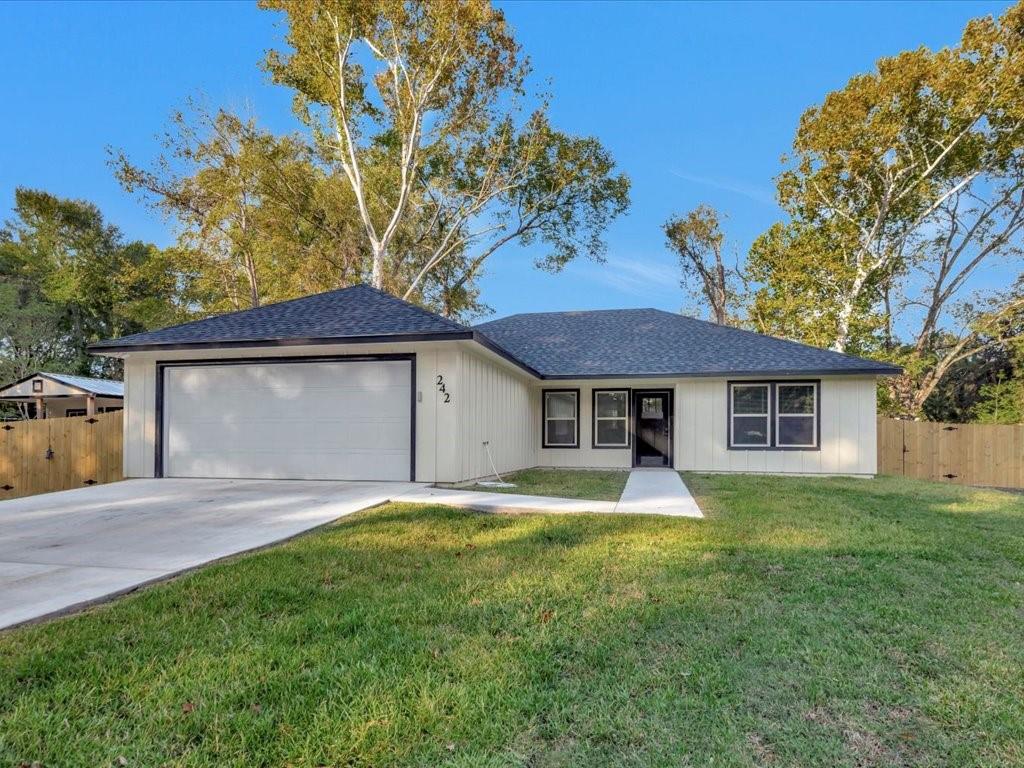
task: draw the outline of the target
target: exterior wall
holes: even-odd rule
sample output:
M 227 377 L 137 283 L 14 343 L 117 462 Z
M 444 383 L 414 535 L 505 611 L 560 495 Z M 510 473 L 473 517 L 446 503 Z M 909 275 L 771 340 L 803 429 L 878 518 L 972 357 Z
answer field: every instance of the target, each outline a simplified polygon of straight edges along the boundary
M 876 383 L 874 378 L 821 377 L 821 395 L 820 450 L 731 450 L 727 448 L 728 411 L 726 379 L 689 379 L 678 384 L 676 405 L 678 444 L 676 467 L 681 470 L 729 472 L 874 475 L 877 468 L 876 447 Z
M 493 475 L 483 443 L 487 440 L 496 469 L 501 473 L 531 467 L 536 464 L 536 451 L 540 443 L 540 419 L 534 417 L 539 400 L 539 392 L 531 384 L 532 379 L 504 360 L 475 353 L 467 349 L 462 350 L 459 374 L 461 397 L 458 404 L 458 444 L 460 448 L 460 463 L 456 475 L 457 481 Z
M 423 482 L 458 482 L 492 474 L 482 442 L 487 441 L 499 473 L 532 467 L 631 468 L 632 448 L 604 449 L 592 448 L 592 392 L 593 388 L 673 389 L 673 464 L 678 470 L 871 475 L 876 471 L 875 378 L 821 377 L 821 450 L 808 451 L 731 451 L 727 449 L 727 384 L 725 378 L 537 381 L 508 361 L 471 342 L 422 342 L 379 345 L 345 345 L 131 353 L 125 356 L 124 476 L 153 477 L 155 465 L 156 406 L 156 365 L 157 361 L 412 353 L 416 354 L 416 480 Z M 580 389 L 580 447 L 576 449 L 542 449 L 541 390 L 555 388 Z
M 17 385 L 6 388 L 3 392 L 4 397 L 25 397 L 32 398 L 40 396 L 40 393 L 34 392 L 32 388 L 33 381 L 37 378 L 42 381 L 42 397 L 74 396 L 82 394 L 82 390 L 44 377 L 35 377 Z
M 535 384 L 534 410 L 531 419 L 536 423 L 539 432 L 542 419 L 542 392 L 546 389 L 580 389 L 580 401 L 579 448 L 543 448 L 540 434 L 535 443 L 537 456 L 536 465 L 543 467 L 616 468 L 627 469 L 632 467 L 632 448 L 593 448 L 593 389 L 663 389 L 674 390 L 676 386 L 675 379 L 610 379 L 606 380 L 544 381 Z
M 567 388 L 580 390 L 580 447 L 576 449 L 543 449 L 539 435 L 536 443 L 537 465 L 543 467 L 628 468 L 632 466 L 632 449 L 600 449 L 592 447 L 592 420 L 593 388 L 674 389 L 673 460 L 675 469 L 694 471 L 873 475 L 876 471 L 876 383 L 874 378 L 821 377 L 821 430 L 819 450 L 729 450 L 727 446 L 728 388 L 726 378 L 547 381 L 535 383 L 532 419 L 539 427 L 541 420 L 541 392 L 545 389 Z
M 457 381 L 460 364 L 460 344 L 453 342 L 423 342 L 398 344 L 357 344 L 310 346 L 289 346 L 247 349 L 202 349 L 155 352 L 130 352 L 125 357 L 124 477 L 154 477 L 156 465 L 157 408 L 157 361 L 290 357 L 331 355 L 400 354 L 416 353 L 416 479 L 423 482 L 460 478 L 456 469 L 459 465 L 454 425 L 458 424 L 454 408 L 441 411 L 438 404 L 443 395 L 435 384 L 438 374 L 448 381 Z

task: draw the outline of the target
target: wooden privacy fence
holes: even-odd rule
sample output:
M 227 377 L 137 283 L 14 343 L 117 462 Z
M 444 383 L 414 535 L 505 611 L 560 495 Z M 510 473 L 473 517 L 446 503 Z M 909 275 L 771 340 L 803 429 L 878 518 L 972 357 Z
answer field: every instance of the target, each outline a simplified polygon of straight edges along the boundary
M 0 424 L 0 499 L 4 499 L 75 488 L 122 479 L 122 411 L 93 416 L 7 422 Z
M 935 422 L 919 422 L 878 418 L 878 473 L 967 485 L 1006 488 L 1024 488 L 1024 425 L 951 424 Z

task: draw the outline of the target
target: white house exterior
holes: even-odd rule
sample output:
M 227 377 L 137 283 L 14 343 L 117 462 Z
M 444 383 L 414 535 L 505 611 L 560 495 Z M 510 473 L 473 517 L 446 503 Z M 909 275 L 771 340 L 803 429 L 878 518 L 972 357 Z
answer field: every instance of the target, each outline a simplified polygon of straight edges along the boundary
M 895 372 L 891 367 L 783 341 L 648 310 L 617 316 L 577 313 L 513 318 L 468 329 L 360 285 L 340 291 L 98 344 L 95 351 L 125 358 L 125 476 L 258 477 L 293 479 L 400 480 L 459 482 L 491 475 L 491 459 L 499 472 L 534 467 L 626 468 L 653 465 L 693 471 L 873 475 L 876 469 L 875 400 L 877 377 Z M 574 328 L 595 328 L 614 345 L 640 334 L 649 348 L 628 354 L 621 363 Z M 734 346 L 732 373 L 712 371 L 723 339 Z M 682 368 L 689 359 L 699 371 L 637 374 L 637 366 Z M 608 364 L 623 368 L 617 376 L 591 370 Z M 622 331 L 600 332 L 602 323 L 626 327 Z M 569 333 L 554 332 L 563 322 L 571 325 Z M 573 354 L 551 352 L 561 344 Z
M 40 371 L 0 388 L 0 401 L 15 403 L 27 407 L 32 418 L 58 418 L 70 416 L 84 416 L 122 409 L 123 385 L 119 381 Z

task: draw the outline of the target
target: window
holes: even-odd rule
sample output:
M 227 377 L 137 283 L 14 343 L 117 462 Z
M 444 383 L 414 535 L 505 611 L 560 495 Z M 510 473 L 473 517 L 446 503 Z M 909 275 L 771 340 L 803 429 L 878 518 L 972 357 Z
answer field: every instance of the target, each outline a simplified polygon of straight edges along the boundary
M 40 378 L 32 381 L 32 393 L 43 393 L 43 382 Z
M 542 395 L 543 399 L 543 448 L 579 448 L 578 435 L 579 389 L 573 390 L 544 390 Z
M 734 382 L 729 384 L 729 449 L 813 450 L 819 448 L 819 382 L 785 382 Z
M 776 431 L 776 446 L 781 447 L 803 447 L 812 448 L 817 446 L 816 383 L 780 383 L 776 385 L 777 400 Z
M 106 407 L 101 407 L 97 409 L 99 413 L 108 413 L 122 411 L 124 407 L 120 406 L 110 406 Z
M 769 401 L 770 397 L 770 384 L 731 384 L 731 400 L 730 447 L 769 447 L 770 443 L 769 425 L 770 421 Z
M 77 417 L 86 415 L 86 409 L 82 408 L 68 408 L 65 412 L 65 417 Z
M 630 444 L 629 437 L 629 390 L 593 390 L 593 448 L 628 448 Z

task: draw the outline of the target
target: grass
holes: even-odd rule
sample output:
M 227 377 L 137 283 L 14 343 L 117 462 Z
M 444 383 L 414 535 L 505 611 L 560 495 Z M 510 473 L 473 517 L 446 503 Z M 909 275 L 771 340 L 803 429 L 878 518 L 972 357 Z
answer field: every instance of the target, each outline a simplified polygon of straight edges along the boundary
M 597 500 L 618 501 L 628 478 L 629 472 L 624 470 L 571 470 L 534 468 L 503 475 L 502 479 L 516 484 L 515 488 L 501 488 L 477 486 L 468 486 L 469 490 L 479 489 L 488 491 L 543 496 Z
M 866 766 L 1008 766 L 1024 764 L 1024 500 L 1014 495 L 891 479 L 878 480 L 686 476 L 709 517 L 704 521 L 620 516 L 485 516 L 442 508 L 391 505 L 368 511 L 283 546 L 205 569 L 81 615 L 0 635 L 0 764 L 58 766 Z

